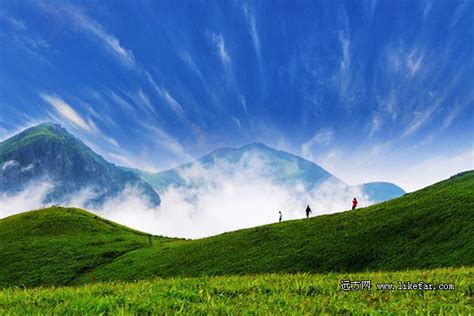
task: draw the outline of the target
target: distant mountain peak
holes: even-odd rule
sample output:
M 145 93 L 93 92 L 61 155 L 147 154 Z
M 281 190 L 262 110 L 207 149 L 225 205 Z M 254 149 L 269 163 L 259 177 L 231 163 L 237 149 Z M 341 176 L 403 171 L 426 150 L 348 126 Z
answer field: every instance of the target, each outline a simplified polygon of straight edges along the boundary
M 30 128 L 43 127 L 59 127 L 63 128 L 62 127 L 59 123 L 51 121 L 47 121 L 40 123 Z
M 25 132 L 30 131 L 34 131 L 42 129 L 48 129 L 55 132 L 70 133 L 58 123 L 47 121 L 48 122 L 44 122 L 31 127 L 25 130 Z
M 0 143 L 0 166 L 8 166 L 0 170 L 0 192 L 19 192 L 34 181 L 46 179 L 55 185 L 46 198 L 44 202 L 63 202 L 69 197 L 75 195 L 82 190 L 89 190 L 93 192 L 94 197 L 87 200 L 90 205 L 101 205 L 106 199 L 116 197 L 124 190 L 129 187 L 137 188 L 140 194 L 147 197 L 152 205 L 159 205 L 160 201 L 159 195 L 154 191 L 150 185 L 131 172 L 125 171 L 108 162 L 60 125 L 52 122 L 45 122 L 29 128 Z
M 250 143 L 239 148 L 240 149 L 264 149 L 268 150 L 268 149 L 272 150 L 276 150 L 272 148 L 263 143 L 259 142 L 252 142 L 254 143 Z
M 57 136 L 69 138 L 76 138 L 64 128 L 60 124 L 52 122 L 44 122 L 26 129 L 10 138 L 12 142 L 13 141 L 17 141 L 27 137 L 44 136 Z

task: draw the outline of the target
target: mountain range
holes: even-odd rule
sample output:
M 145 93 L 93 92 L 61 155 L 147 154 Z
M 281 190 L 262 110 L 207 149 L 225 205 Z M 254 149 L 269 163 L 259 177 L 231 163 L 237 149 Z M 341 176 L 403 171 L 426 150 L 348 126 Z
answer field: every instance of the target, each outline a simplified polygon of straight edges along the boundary
M 259 176 L 268 179 L 273 183 L 290 187 L 302 184 L 306 191 L 314 190 L 323 183 L 328 182 L 342 190 L 348 190 L 358 188 L 372 203 L 378 203 L 401 196 L 406 192 L 395 184 L 387 182 L 372 182 L 363 184 L 359 186 L 351 186 L 316 164 L 293 154 L 271 148 L 261 143 L 252 143 L 239 148 L 219 148 L 193 162 L 183 164 L 175 168 L 157 173 L 152 173 L 134 169 L 125 169 L 133 172 L 152 185 L 160 193 L 164 193 L 169 187 L 183 187 L 189 189 L 205 186 L 215 181 L 215 174 L 231 175 L 242 170 L 251 170 Z
M 239 148 L 219 148 L 199 159 L 162 172 L 154 173 L 141 170 L 117 166 L 107 161 L 58 124 L 44 123 L 25 130 L 14 136 L 0 143 L 0 193 L 15 194 L 36 180 L 46 180 L 54 184 L 45 199 L 44 203 L 63 203 L 81 191 L 88 190 L 90 194 L 86 202 L 86 206 L 94 207 L 102 205 L 107 199 L 116 197 L 127 188 L 135 188 L 153 206 L 160 205 L 160 195 L 172 186 L 184 189 L 213 185 L 215 170 L 225 177 L 244 171 L 254 173 L 276 184 L 292 186 L 302 185 L 303 190 L 311 191 L 327 181 L 346 189 L 352 187 L 314 163 L 298 156 L 274 149 L 260 143 L 252 143 Z M 406 193 L 395 184 L 384 182 L 373 182 L 357 186 L 374 204 L 398 197 Z

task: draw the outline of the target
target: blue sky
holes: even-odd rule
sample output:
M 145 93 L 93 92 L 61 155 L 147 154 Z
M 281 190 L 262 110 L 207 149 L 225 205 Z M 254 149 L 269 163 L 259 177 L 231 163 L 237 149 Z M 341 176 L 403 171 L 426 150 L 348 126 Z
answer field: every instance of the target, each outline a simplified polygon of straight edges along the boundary
M 474 167 L 473 1 L 97 1 L 0 1 L 0 140 L 21 129 L 43 121 L 58 121 L 109 160 L 119 164 L 155 171 L 173 167 L 222 146 L 237 146 L 256 141 L 300 155 L 319 164 L 349 183 L 377 180 L 393 181 L 407 190 L 413 190 L 447 177 L 456 172 Z

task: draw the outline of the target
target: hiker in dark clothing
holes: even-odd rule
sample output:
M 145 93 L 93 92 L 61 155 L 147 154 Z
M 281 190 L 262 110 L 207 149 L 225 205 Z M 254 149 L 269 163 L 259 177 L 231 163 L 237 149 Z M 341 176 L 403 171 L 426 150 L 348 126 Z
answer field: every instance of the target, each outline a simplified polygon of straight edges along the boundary
M 279 222 L 283 221 L 282 220 L 282 213 L 283 212 L 279 211 Z
M 354 196 L 352 203 L 352 210 L 355 210 L 357 206 L 358 202 L 356 198 Z
M 305 212 L 306 212 L 307 219 L 308 217 L 309 219 L 309 214 L 313 212 L 312 211 L 310 207 L 309 206 L 308 204 Z

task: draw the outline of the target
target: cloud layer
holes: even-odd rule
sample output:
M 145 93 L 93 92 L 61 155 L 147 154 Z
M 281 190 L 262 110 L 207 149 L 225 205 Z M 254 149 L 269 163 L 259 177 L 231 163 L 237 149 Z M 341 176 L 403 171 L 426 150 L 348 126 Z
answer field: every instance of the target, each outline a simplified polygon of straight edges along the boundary
M 109 200 L 101 207 L 93 211 L 109 219 L 133 228 L 159 235 L 178 237 L 195 238 L 208 236 L 239 229 L 276 222 L 278 218 L 278 212 L 282 211 L 284 220 L 303 218 L 306 205 L 310 205 L 313 211 L 313 216 L 349 209 L 352 197 L 357 196 L 363 207 L 371 203 L 357 187 L 347 187 L 338 182 L 327 181 L 313 190 L 305 191 L 303 184 L 288 185 L 271 181 L 270 171 L 258 157 L 253 157 L 244 163 L 235 165 L 220 161 L 210 169 L 197 164 L 181 173 L 187 184 L 199 184 L 192 187 L 170 187 L 161 195 L 162 203 L 160 207 L 150 208 L 147 202 L 134 187 L 128 187 L 117 197 Z M 44 206 L 43 200 L 53 185 L 45 181 L 32 184 L 19 194 L 0 196 L 0 218 L 19 212 Z M 61 205 L 83 207 L 93 192 L 86 188 Z

